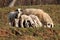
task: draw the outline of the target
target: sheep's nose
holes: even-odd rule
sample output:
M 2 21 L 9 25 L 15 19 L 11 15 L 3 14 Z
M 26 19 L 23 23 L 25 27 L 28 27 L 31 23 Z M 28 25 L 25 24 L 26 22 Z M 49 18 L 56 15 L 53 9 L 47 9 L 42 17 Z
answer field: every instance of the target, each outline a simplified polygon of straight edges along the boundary
M 52 24 L 51 27 L 52 29 Z

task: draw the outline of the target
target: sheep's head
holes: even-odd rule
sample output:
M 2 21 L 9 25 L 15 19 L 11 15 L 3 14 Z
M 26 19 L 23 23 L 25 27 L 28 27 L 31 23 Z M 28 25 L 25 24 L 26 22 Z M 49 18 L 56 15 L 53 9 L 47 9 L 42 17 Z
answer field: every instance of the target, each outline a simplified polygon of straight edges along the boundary
M 18 12 L 18 17 L 16 18 L 19 18 L 20 17 L 22 13 L 22 9 L 19 8 L 14 11 Z
M 23 10 L 20 8 L 19 8 L 15 10 L 16 12 L 21 13 L 22 13 Z
M 53 28 L 54 25 L 51 23 L 47 23 L 47 27 L 49 28 Z

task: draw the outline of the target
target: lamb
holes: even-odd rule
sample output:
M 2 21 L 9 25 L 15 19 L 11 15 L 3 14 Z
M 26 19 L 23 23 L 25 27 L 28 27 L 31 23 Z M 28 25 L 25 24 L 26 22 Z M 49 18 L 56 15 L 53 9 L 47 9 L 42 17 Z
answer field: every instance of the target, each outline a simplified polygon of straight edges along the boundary
M 44 27 L 52 28 L 51 27 L 53 28 L 54 26 L 53 22 L 51 18 L 47 13 L 40 9 L 28 8 L 30 9 L 25 9 L 21 12 L 23 12 L 23 14 L 28 15 L 32 14 L 37 16 L 42 23 Z
M 22 28 L 23 27 L 34 27 L 32 28 L 37 27 L 39 26 L 42 27 L 42 23 L 40 21 L 37 16 L 33 15 L 28 15 L 30 16 L 25 15 L 21 15 L 20 21 L 21 23 L 20 22 Z
M 30 21 L 31 25 L 34 25 L 34 23 L 31 17 L 26 15 L 21 15 L 20 19 L 21 25 L 21 27 L 24 27 L 23 22 L 25 21 L 28 28 L 29 26 L 30 25 L 26 22 Z
M 8 17 L 9 25 L 14 26 L 15 26 L 15 20 L 19 18 L 21 14 L 21 10 L 19 9 L 16 10 L 11 12 L 9 12 Z

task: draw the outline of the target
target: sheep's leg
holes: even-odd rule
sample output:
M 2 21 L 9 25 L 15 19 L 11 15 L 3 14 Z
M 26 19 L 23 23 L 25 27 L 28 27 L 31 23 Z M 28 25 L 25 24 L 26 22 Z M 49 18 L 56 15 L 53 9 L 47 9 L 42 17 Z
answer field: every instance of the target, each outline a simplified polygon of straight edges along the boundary
M 24 25 L 23 27 L 23 22 L 24 20 L 22 18 L 21 22 L 21 26 L 23 29 Z
M 37 17 L 37 21 L 36 19 L 38 25 L 41 27 L 42 27 L 42 24 L 38 18 Z
M 25 22 L 26 27 L 29 27 L 29 24 L 27 20 L 26 19 L 26 24 Z
M 13 21 L 10 17 L 8 20 L 9 20 L 9 25 L 12 26 L 13 26 Z
M 14 26 L 19 27 L 18 24 L 19 19 L 15 19 L 15 23 L 16 25 Z
M 35 19 L 34 21 L 35 27 L 37 27 L 37 23 Z
M 9 24 L 11 26 L 12 26 L 10 21 Z
M 31 26 L 33 27 L 35 24 L 33 21 L 33 20 L 30 19 Z

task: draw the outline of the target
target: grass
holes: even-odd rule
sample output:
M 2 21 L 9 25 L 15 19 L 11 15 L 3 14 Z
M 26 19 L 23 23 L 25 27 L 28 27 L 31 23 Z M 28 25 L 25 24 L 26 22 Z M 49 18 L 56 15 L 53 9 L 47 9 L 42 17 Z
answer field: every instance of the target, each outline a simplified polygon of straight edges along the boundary
M 4 30 L 6 30 L 5 34 L 4 35 L 6 35 L 6 32 L 7 32 L 7 34 L 9 34 L 8 36 L 2 36 L 0 35 L 0 40 L 60 40 L 60 5 L 33 5 L 33 6 L 18 6 L 18 7 L 16 6 L 16 7 L 12 7 L 13 8 L 5 7 L 5 8 L 0 8 L 0 29 L 5 29 L 3 30 L 4 33 Z M 54 21 L 55 27 L 54 28 L 50 28 L 50 29 L 49 28 L 43 28 L 42 26 L 41 28 L 16 28 L 16 27 L 12 27 L 8 25 L 8 17 L 7 16 L 8 16 L 8 12 L 12 11 L 13 10 L 17 9 L 17 8 L 22 8 L 22 9 L 25 9 L 25 8 L 38 8 L 43 10 L 46 12 L 51 16 L 52 19 Z M 1 30 L 0 30 L 1 31 Z M 1 32 L 0 33 L 1 33 Z

